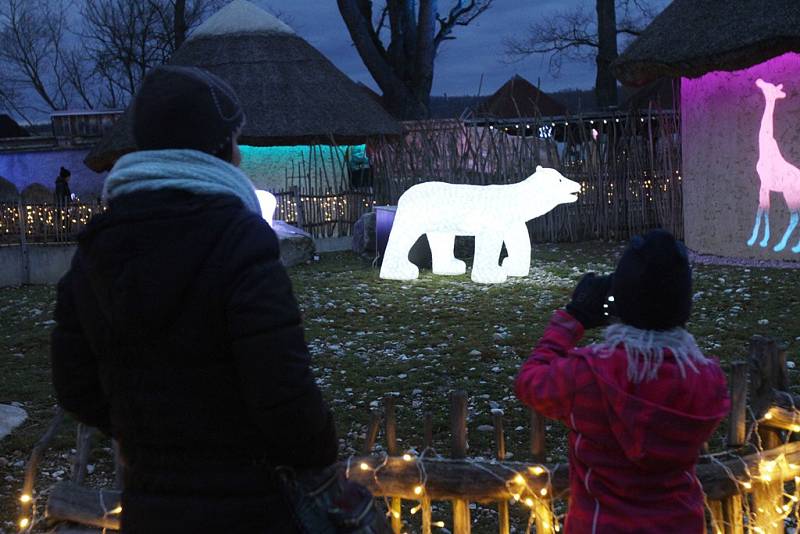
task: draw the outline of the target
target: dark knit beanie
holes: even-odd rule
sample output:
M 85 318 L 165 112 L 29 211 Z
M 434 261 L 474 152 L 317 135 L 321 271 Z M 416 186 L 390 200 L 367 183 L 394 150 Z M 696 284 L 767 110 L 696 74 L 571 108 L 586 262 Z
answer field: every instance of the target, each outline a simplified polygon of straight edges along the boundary
M 133 131 L 137 147 L 141 150 L 180 149 L 193 149 L 230 160 L 231 143 L 244 124 L 245 116 L 237 95 L 227 83 L 218 77 L 200 68 L 180 66 L 159 66 L 147 74 L 133 104 Z
M 62 166 L 60 167 L 59 176 L 64 178 L 69 177 L 71 176 L 71 172 L 66 168 Z
M 620 319 L 625 323 L 640 329 L 655 330 L 665 330 L 685 325 L 689 318 L 692 301 L 692 292 L 691 269 L 685 247 L 668 232 L 663 230 L 653 230 L 642 237 L 636 236 L 622 255 L 613 277 L 612 292 Z

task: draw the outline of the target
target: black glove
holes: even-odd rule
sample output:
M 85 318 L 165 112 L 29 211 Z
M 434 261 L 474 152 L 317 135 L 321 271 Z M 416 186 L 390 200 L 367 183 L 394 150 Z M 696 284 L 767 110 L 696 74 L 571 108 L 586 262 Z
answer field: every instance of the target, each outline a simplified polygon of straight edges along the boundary
M 566 307 L 567 312 L 580 322 L 586 330 L 608 324 L 607 308 L 603 308 L 607 302 L 607 297 L 610 291 L 612 282 L 612 275 L 598 276 L 594 273 L 588 273 L 581 278 L 573 293 L 571 302 Z

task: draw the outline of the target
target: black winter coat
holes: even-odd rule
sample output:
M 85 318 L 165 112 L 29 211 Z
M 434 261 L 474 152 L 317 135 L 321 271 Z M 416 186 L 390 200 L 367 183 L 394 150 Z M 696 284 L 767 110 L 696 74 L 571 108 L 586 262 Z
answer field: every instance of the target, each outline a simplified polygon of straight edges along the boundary
M 323 467 L 336 461 L 337 442 L 331 416 L 313 379 L 299 312 L 286 271 L 279 261 L 277 236 L 259 215 L 249 212 L 237 198 L 224 195 L 199 195 L 173 190 L 124 195 L 112 202 L 107 212 L 94 218 L 81 236 L 71 267 L 59 284 L 52 345 L 53 380 L 59 404 L 79 420 L 118 438 L 126 467 L 122 522 L 124 532 L 292 532 L 293 528 L 273 472 L 272 466 Z
M 54 200 L 56 204 L 63 207 L 70 203 L 71 199 L 71 192 L 68 183 L 65 178 L 60 176 L 56 179 L 55 183 Z

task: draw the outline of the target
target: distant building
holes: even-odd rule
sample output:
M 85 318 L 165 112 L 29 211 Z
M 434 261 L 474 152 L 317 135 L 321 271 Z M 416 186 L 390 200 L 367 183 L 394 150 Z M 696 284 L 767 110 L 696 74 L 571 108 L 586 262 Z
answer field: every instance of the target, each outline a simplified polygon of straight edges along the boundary
M 530 82 L 519 75 L 515 75 L 510 79 L 493 94 L 478 105 L 474 115 L 475 118 L 496 119 L 518 119 L 559 116 L 566 115 L 567 111 L 565 106 L 540 90 Z

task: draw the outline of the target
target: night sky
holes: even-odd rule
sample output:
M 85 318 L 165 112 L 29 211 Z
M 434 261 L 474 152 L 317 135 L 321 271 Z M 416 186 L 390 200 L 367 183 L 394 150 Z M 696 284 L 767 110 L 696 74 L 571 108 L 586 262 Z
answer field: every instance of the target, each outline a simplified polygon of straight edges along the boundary
M 541 87 L 546 93 L 568 88 L 591 88 L 594 83 L 595 71 L 593 63 L 564 62 L 559 76 L 555 77 L 548 71 L 548 57 L 536 56 L 520 62 L 510 63 L 505 59 L 502 42 L 504 38 L 524 34 L 527 26 L 538 17 L 545 17 L 559 11 L 581 5 L 593 11 L 595 3 L 590 0 L 495 0 L 494 6 L 467 27 L 457 27 L 454 32 L 456 39 L 442 44 L 436 64 L 434 84 L 432 94 L 465 95 L 477 94 L 483 77 L 482 95 L 492 93 L 509 78 L 517 73 L 536 84 L 539 79 Z M 377 88 L 357 54 L 334 0 L 253 0 L 262 7 L 268 5 L 290 17 L 290 23 L 298 33 L 318 49 L 351 78 Z M 669 0 L 652 0 L 649 4 L 661 10 L 668 4 Z M 455 0 L 438 0 L 442 10 L 448 9 Z

